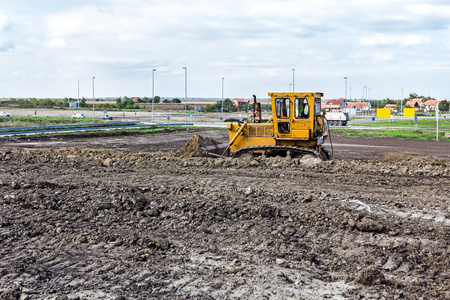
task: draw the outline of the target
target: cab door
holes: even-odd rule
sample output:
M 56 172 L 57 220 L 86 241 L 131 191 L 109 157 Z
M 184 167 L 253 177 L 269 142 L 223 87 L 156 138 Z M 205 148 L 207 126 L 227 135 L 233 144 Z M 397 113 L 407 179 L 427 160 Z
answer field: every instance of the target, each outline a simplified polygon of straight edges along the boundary
M 291 101 L 289 97 L 278 97 L 273 100 L 275 109 L 273 113 L 274 121 L 275 132 L 278 136 L 282 137 L 286 137 L 290 136 L 292 131 L 291 124 L 292 123 L 291 116 L 292 105 Z
M 312 117 L 314 113 L 312 110 L 315 107 L 311 106 L 311 97 L 307 97 L 306 95 L 297 95 L 293 100 L 294 104 L 293 111 L 293 117 L 294 119 L 292 123 L 292 137 L 296 139 L 305 140 L 309 140 L 311 133 L 311 128 L 312 130 L 311 123 Z

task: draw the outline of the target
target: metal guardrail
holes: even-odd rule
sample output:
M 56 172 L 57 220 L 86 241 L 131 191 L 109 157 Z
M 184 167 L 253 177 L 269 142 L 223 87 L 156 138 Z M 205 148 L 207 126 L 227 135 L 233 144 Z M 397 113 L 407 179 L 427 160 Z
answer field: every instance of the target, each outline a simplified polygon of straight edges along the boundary
M 76 124 L 56 125 L 40 126 L 22 127 L 0 128 L 0 132 L 9 130 L 12 131 L 33 130 L 45 130 L 49 129 L 68 128 L 73 128 L 94 127 L 100 127 L 111 126 L 111 125 L 115 126 L 122 125 L 130 125 L 138 123 L 140 123 L 140 121 L 134 121 L 132 122 L 124 122 L 102 123 L 88 123 Z
M 193 123 L 187 123 L 153 124 L 135 124 L 141 122 L 139 121 L 135 122 L 125 122 L 103 123 L 79 124 L 60 125 L 48 126 L 25 127 L 7 128 L 0 128 L 0 136 L 17 135 L 36 134 L 49 133 L 66 132 L 81 131 L 104 130 L 109 130 L 129 128 L 138 128 L 159 127 L 182 126 L 186 125 L 193 126 Z

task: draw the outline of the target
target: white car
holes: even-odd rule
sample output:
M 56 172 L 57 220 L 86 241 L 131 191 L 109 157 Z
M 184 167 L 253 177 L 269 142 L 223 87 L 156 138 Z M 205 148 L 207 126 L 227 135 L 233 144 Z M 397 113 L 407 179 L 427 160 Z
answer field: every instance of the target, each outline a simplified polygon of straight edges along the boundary
M 0 112 L 0 117 L 8 117 L 12 116 L 8 113 L 3 111 L 4 112 Z
M 84 118 L 82 119 L 86 118 L 84 114 L 80 113 L 82 114 L 78 114 L 72 115 L 72 118 Z

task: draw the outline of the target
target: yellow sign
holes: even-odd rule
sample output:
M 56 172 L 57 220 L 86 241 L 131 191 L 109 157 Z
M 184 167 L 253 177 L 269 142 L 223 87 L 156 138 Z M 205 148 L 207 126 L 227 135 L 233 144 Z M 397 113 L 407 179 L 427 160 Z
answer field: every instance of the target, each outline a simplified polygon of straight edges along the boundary
M 404 108 L 403 111 L 403 116 L 406 117 L 415 117 L 415 108 Z
M 380 119 L 390 119 L 391 115 L 391 110 L 386 108 L 378 108 L 377 110 L 376 117 Z

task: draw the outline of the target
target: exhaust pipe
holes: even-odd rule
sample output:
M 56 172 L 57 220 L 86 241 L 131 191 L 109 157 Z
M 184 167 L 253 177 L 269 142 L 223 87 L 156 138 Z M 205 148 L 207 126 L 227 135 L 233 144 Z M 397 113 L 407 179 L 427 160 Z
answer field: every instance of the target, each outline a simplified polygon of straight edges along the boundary
M 253 119 L 254 123 L 261 123 L 262 118 L 261 111 L 261 103 L 257 103 L 256 99 L 256 95 L 253 95 L 254 100 L 253 107 Z

